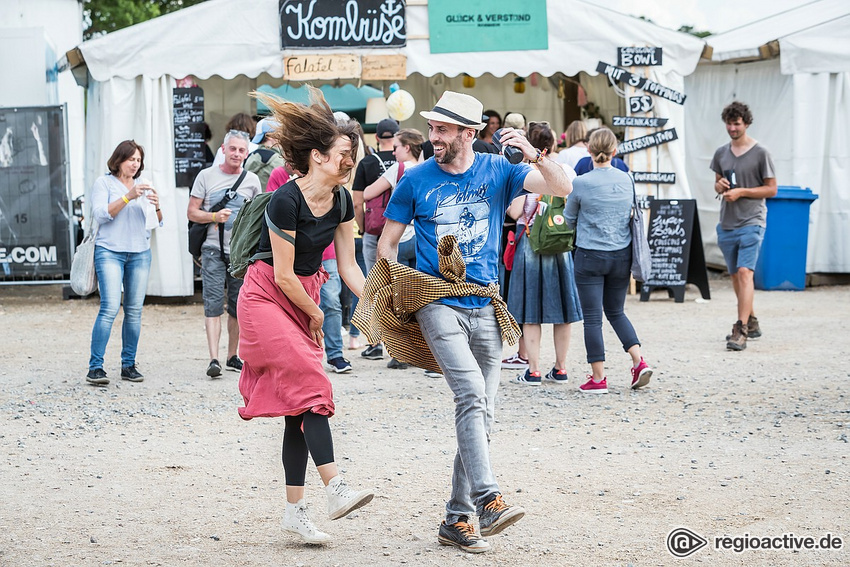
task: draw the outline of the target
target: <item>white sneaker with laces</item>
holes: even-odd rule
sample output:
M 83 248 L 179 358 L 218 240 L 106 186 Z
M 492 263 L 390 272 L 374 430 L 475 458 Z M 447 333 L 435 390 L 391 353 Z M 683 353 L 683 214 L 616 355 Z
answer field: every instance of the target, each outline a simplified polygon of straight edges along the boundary
M 328 495 L 328 512 L 331 520 L 339 519 L 347 515 L 353 511 L 369 503 L 374 498 L 374 493 L 368 490 L 356 491 L 347 486 L 340 476 L 335 476 L 325 488 Z
M 284 519 L 282 525 L 284 531 L 298 535 L 307 543 L 320 545 L 330 542 L 332 538 L 327 534 L 317 529 L 308 516 L 305 502 L 303 498 L 294 504 L 287 501 L 286 505 Z

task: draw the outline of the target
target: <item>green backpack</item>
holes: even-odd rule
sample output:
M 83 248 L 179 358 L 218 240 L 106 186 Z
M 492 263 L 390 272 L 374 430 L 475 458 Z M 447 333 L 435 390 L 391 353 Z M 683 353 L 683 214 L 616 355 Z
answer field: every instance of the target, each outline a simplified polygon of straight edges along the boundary
M 291 236 L 275 226 L 268 216 L 266 207 L 274 192 L 264 192 L 244 202 L 237 215 L 232 227 L 230 245 L 230 263 L 229 272 L 233 277 L 243 279 L 249 265 L 255 261 L 273 257 L 271 252 L 258 253 L 257 250 L 263 225 L 262 220 L 266 219 L 267 226 L 278 235 L 294 245 L 295 241 Z M 336 194 L 340 201 L 341 219 L 345 218 L 347 210 L 347 199 L 342 197 L 343 187 Z
M 538 206 L 535 219 L 530 231 L 528 238 L 530 246 L 535 253 L 543 255 L 552 254 L 558 254 L 571 251 L 575 248 L 575 229 L 568 226 L 565 220 L 564 211 L 566 199 L 562 197 L 541 195 L 538 200 Z

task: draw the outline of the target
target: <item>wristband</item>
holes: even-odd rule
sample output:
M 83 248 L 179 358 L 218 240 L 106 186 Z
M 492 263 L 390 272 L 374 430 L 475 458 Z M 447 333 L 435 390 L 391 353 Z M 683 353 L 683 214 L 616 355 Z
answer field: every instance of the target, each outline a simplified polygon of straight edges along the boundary
M 156 208 L 155 211 L 156 212 L 160 212 L 161 210 L 160 208 Z
M 121 197 L 125 204 L 129 204 L 130 202 L 130 200 L 125 196 L 127 195 L 122 195 L 122 197 Z
M 216 212 L 212 212 L 212 218 L 213 222 L 216 222 Z
M 538 150 L 537 152 L 537 156 L 534 160 L 530 160 L 529 164 L 530 163 L 539 163 L 543 157 L 547 155 L 547 150 L 543 150 L 543 151 Z

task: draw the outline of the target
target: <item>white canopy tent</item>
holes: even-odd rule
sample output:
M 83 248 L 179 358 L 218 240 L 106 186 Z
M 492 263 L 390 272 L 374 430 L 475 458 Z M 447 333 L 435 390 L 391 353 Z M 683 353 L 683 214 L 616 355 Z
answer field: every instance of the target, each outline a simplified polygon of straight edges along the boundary
M 728 140 L 720 115 L 722 108 L 735 99 L 750 105 L 755 119 L 748 132 L 771 151 L 777 171 L 777 184 L 809 187 L 820 197 L 811 206 L 807 262 L 807 272 L 845 273 L 850 272 L 850 135 L 850 5 L 844 0 L 818 0 L 708 39 L 713 51 L 712 61 L 703 63 L 684 81 L 692 106 L 686 116 L 687 148 L 687 173 L 698 201 L 708 261 L 722 265 L 722 256 L 716 245 L 715 227 L 720 209 L 714 198 L 714 173 L 707 168 L 715 149 Z
M 108 156 L 119 141 L 132 136 L 146 148 L 146 172 L 162 195 L 166 226 L 155 231 L 153 242 L 155 260 L 148 292 L 153 295 L 188 295 L 192 294 L 191 261 L 186 249 L 185 210 L 188 198 L 187 191 L 174 188 L 171 92 L 177 79 L 192 75 L 205 90 L 205 115 L 221 117 L 253 108 L 247 92 L 264 83 L 280 84 L 285 80 L 278 19 L 278 0 L 211 0 L 83 43 L 77 48 L 84 61 L 79 61 L 74 75 L 80 78 L 82 64 L 86 65 L 89 91 L 86 152 L 86 179 L 88 187 L 104 171 Z M 649 79 L 682 93 L 685 76 L 694 70 L 705 45 L 701 40 L 626 15 L 616 14 L 580 0 L 547 0 L 549 50 L 431 54 L 428 37 L 428 6 L 407 5 L 407 46 L 396 49 L 329 49 L 320 53 L 354 53 L 358 55 L 406 55 L 408 79 L 400 84 L 414 95 L 419 109 L 430 108 L 444 89 L 462 90 L 460 75 L 503 77 L 512 72 L 524 78 L 535 73 L 543 76 L 539 94 L 527 93 L 531 106 L 490 78 L 482 79 L 477 89 L 464 91 L 481 98 L 486 107 L 512 108 L 525 113 L 532 119 L 553 119 L 563 116 L 563 108 L 545 78 L 560 73 L 569 77 L 583 72 L 593 76 L 600 60 L 615 64 L 617 46 L 662 46 L 664 65 L 645 68 Z M 651 165 L 637 155 L 632 168 L 679 172 L 676 185 L 666 189 L 669 196 L 690 197 L 690 189 L 685 174 L 684 107 L 658 97 L 655 112 L 678 130 L 680 141 L 657 148 Z M 424 127 L 417 114 L 403 126 Z M 631 129 L 631 138 L 650 133 L 644 129 Z

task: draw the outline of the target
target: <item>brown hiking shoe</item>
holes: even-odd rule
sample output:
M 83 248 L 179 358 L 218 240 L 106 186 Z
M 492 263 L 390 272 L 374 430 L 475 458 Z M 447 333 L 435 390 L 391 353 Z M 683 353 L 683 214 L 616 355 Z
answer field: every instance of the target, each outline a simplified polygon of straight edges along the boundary
M 750 315 L 748 319 L 747 328 L 747 339 L 753 339 L 761 337 L 762 335 L 760 328 L 758 319 L 754 316 Z M 733 334 L 729 334 L 725 337 L 727 341 L 731 340 Z
M 748 319 L 747 328 L 747 338 L 752 339 L 759 338 L 762 334 L 760 328 L 758 319 L 754 316 L 750 315 Z
M 733 326 L 732 333 L 727 342 L 727 350 L 731 350 L 740 351 L 745 349 L 747 345 L 747 328 L 739 319 Z

